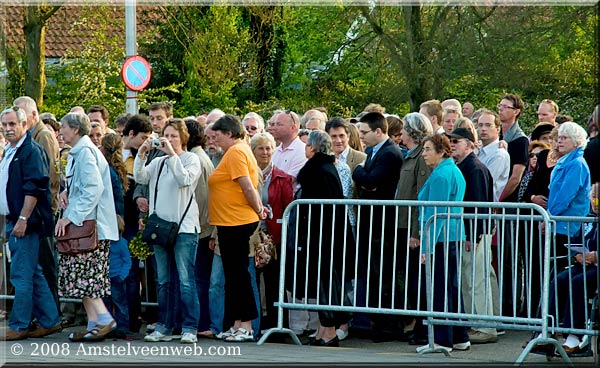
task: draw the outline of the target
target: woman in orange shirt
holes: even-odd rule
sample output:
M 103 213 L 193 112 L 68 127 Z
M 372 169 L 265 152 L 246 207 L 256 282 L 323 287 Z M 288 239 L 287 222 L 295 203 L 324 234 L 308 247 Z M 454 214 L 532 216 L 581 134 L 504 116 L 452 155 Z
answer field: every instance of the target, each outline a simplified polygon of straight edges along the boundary
M 209 178 L 209 216 L 211 224 L 217 226 L 218 236 L 225 278 L 225 319 L 234 321 L 234 325 L 224 337 L 225 341 L 237 342 L 254 341 L 254 333 L 251 328 L 251 321 L 258 317 L 248 266 L 249 239 L 256 229 L 259 221 L 265 219 L 268 210 L 263 207 L 257 190 L 259 170 L 255 157 L 245 139 L 245 129 L 237 116 L 225 115 L 214 123 L 212 129 L 215 133 L 216 142 L 225 153 L 221 161 Z

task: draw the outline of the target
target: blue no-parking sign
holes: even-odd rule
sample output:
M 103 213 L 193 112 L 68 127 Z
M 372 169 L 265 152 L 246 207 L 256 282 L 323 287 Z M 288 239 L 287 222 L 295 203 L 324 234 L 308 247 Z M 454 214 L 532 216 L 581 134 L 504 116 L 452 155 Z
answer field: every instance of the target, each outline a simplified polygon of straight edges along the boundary
M 150 66 L 146 59 L 140 56 L 133 56 L 126 59 L 122 66 L 121 75 L 123 81 L 129 90 L 137 91 L 141 91 L 149 84 L 151 77 L 151 71 Z

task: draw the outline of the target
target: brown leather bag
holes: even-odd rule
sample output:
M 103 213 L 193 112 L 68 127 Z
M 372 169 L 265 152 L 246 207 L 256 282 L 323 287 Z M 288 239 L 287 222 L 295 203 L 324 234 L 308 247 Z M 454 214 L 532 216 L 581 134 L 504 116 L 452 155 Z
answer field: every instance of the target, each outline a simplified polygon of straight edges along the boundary
M 96 220 L 85 220 L 82 226 L 77 226 L 72 223 L 68 224 L 65 228 L 65 233 L 62 237 L 57 237 L 57 244 L 56 246 L 59 253 L 64 254 L 74 254 L 87 253 L 97 249 L 99 244 L 98 242 L 97 227 Z

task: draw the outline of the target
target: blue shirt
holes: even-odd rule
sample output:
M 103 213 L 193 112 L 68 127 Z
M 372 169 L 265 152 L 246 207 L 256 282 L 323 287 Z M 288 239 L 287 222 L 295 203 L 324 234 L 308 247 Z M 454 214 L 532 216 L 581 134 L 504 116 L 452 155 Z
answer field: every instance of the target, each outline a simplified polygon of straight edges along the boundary
M 591 186 L 590 182 L 591 180 L 589 168 L 583 156 L 583 148 L 576 148 L 576 149 L 559 159 L 555 167 L 552 172 L 549 187 L 549 197 L 547 203 L 547 209 L 551 216 L 587 216 L 590 206 L 588 195 Z M 556 222 L 557 233 L 565 235 L 575 236 L 578 232 L 580 228 L 579 224 L 573 223 L 561 222 Z
M 448 158 L 441 161 L 433 170 L 417 196 L 419 201 L 463 201 L 465 192 L 466 184 L 465 179 L 452 158 Z M 419 218 L 422 229 L 426 230 L 425 225 L 430 217 L 437 213 L 436 219 L 430 222 L 429 230 L 429 234 L 422 234 L 422 245 L 421 249 L 422 253 L 427 253 L 427 240 L 430 240 L 429 247 L 432 252 L 436 243 L 448 241 L 457 241 L 465 239 L 465 233 L 464 226 L 458 217 L 449 219 L 442 214 L 448 213 L 459 214 L 463 211 L 461 207 L 430 207 L 424 207 L 423 211 L 419 211 Z
M 109 268 L 109 274 L 110 278 L 119 277 L 124 280 L 129 273 L 132 264 L 128 247 L 127 241 L 121 236 L 118 241 L 110 241 L 110 250 L 109 255 L 110 259 Z

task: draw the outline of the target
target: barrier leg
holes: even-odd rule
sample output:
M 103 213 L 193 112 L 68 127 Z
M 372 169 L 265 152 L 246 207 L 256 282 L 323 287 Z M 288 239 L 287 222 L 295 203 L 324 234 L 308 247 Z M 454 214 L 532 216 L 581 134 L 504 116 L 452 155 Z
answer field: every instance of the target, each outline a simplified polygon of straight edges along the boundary
M 293 340 L 294 344 L 298 345 L 302 345 L 302 344 L 296 335 L 292 330 L 287 328 L 283 328 L 283 308 L 280 303 L 275 303 L 278 308 L 278 323 L 277 327 L 269 329 L 265 332 L 261 338 L 257 343 L 258 346 L 264 344 L 271 335 L 275 333 L 287 333 Z

